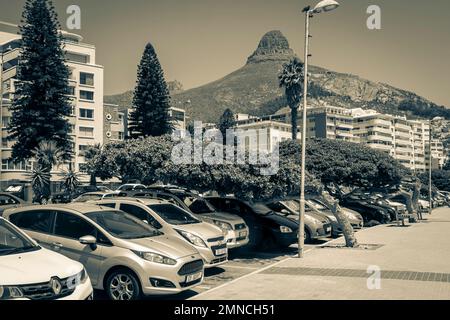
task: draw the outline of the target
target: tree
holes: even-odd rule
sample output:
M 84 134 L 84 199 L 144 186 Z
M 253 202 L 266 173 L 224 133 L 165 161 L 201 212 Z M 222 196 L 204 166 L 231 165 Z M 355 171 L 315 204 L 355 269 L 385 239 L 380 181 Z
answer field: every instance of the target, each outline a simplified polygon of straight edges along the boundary
M 304 75 L 304 65 L 298 58 L 294 58 L 288 64 L 284 64 L 282 72 L 279 75 L 279 81 L 280 87 L 285 88 L 285 95 L 289 106 L 291 110 L 292 139 L 297 141 L 298 125 L 298 111 L 300 102 L 302 98 L 303 93 Z
M 87 162 L 87 171 L 90 176 L 90 185 L 92 186 L 96 186 L 97 181 L 96 180 L 96 172 L 95 167 L 90 165 L 91 163 L 95 163 L 95 158 L 100 155 L 102 150 L 102 146 L 100 144 L 96 144 L 92 146 L 91 146 L 86 150 L 84 155 L 85 159 Z
M 64 151 L 59 147 L 55 141 L 41 141 L 38 146 L 31 152 L 31 156 L 36 160 L 36 165 L 31 175 L 31 181 L 33 190 L 36 198 L 40 201 L 43 199 L 48 199 L 51 194 L 50 185 L 52 168 L 57 165 L 63 162 L 64 156 Z
M 227 130 L 232 129 L 236 126 L 236 122 L 235 117 L 231 109 L 227 108 L 222 115 L 219 120 L 219 129 L 222 134 L 222 136 L 224 139 L 224 145 L 226 142 L 227 134 Z
M 74 200 L 72 198 L 73 193 L 80 184 L 80 174 L 71 169 L 63 171 L 62 170 L 62 174 L 64 181 L 63 183 L 65 190 L 69 193 L 70 201 Z
M 149 43 L 146 47 L 141 61 L 138 68 L 137 83 L 134 93 L 133 102 L 133 109 L 131 116 L 129 129 L 133 138 L 153 136 L 159 136 L 171 133 L 173 126 L 169 113 L 170 103 L 169 92 L 164 77 L 163 71 L 159 62 L 153 46 Z
M 60 28 L 54 8 L 48 0 L 27 0 L 20 29 L 20 33 L 22 37 L 22 50 L 20 55 L 15 86 L 15 97 L 10 108 L 12 115 L 11 123 L 9 129 L 9 139 L 16 139 L 12 152 L 12 159 L 19 161 L 31 158 L 33 150 L 43 141 L 54 141 L 61 151 L 65 160 L 69 160 L 73 154 L 71 138 L 68 133 L 70 128 L 66 117 L 71 114 L 71 102 L 69 96 L 69 70 L 65 64 L 64 52 L 62 46 L 62 37 L 58 30 Z

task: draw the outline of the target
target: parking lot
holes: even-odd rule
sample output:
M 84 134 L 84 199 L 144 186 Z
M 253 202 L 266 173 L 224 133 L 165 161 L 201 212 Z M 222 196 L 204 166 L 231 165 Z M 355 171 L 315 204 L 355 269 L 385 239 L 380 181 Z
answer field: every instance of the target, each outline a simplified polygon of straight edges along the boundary
M 284 260 L 297 254 L 297 245 L 294 245 L 289 248 L 282 250 L 274 250 L 270 252 L 258 252 L 236 251 L 231 250 L 229 254 L 229 260 L 226 264 L 213 268 L 205 270 L 205 278 L 202 284 L 193 289 L 174 296 L 161 296 L 159 297 L 151 296 L 144 298 L 147 300 L 184 300 L 192 298 L 199 294 L 207 291 L 250 274 Z M 330 238 L 316 241 L 312 244 L 305 245 L 305 250 L 310 250 L 331 240 Z M 106 300 L 108 299 L 104 291 L 95 290 L 94 300 Z

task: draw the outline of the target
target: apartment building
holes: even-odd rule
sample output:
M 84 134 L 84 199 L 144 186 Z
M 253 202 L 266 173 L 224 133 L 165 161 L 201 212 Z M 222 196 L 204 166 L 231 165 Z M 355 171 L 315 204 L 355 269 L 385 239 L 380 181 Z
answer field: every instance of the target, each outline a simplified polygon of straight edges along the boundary
M 96 63 L 96 53 L 95 46 L 84 43 L 82 37 L 73 33 L 62 32 L 66 56 L 67 65 L 71 72 L 69 83 L 72 100 L 72 112 L 68 119 L 72 130 L 71 134 L 74 144 L 74 157 L 72 166 L 74 170 L 79 171 L 85 161 L 83 152 L 89 145 L 103 144 L 104 138 L 103 134 L 104 118 L 103 94 L 104 72 L 103 67 Z M 15 91 L 14 85 L 21 45 L 20 36 L 14 33 L 0 32 L 0 50 L 2 58 L 1 70 L 2 74 L 2 91 L 4 100 L 1 117 L 2 133 L 1 155 L 2 163 L 0 174 L 0 180 L 4 182 L 11 181 L 24 181 L 29 180 L 25 173 L 31 171 L 32 163 L 15 164 L 10 161 L 11 148 L 15 141 L 6 142 L 7 129 L 11 116 L 8 107 Z M 54 168 L 56 173 L 64 168 Z M 52 177 L 58 179 L 57 174 Z
M 277 121 L 277 118 L 273 119 L 270 117 L 259 118 L 255 117 L 240 117 L 246 119 L 244 120 L 237 121 L 236 130 L 236 135 L 245 142 L 245 147 L 250 150 L 255 150 L 268 152 L 272 152 L 278 143 L 291 139 L 292 139 L 292 130 L 290 124 L 283 122 Z M 300 134 L 299 135 L 299 139 L 301 139 Z

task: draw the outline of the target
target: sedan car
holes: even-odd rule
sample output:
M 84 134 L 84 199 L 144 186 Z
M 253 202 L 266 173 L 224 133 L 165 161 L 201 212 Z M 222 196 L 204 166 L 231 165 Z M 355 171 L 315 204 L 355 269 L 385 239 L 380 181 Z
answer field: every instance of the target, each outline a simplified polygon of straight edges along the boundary
M 341 205 L 346 208 L 354 210 L 361 214 L 364 220 L 365 226 L 372 226 L 380 224 L 389 223 L 391 220 L 391 216 L 389 212 L 385 209 L 379 206 L 368 203 L 362 196 L 356 195 L 348 195 L 341 200 Z
M 197 218 L 201 220 L 215 225 L 222 229 L 225 235 L 228 249 L 240 248 L 248 244 L 249 240 L 249 230 L 245 222 L 241 217 L 224 212 L 219 211 L 206 199 L 198 195 L 182 189 L 167 188 L 163 189 L 157 189 L 154 188 L 150 189 L 124 193 L 127 196 L 139 198 L 157 198 L 166 200 L 193 214 Z
M 218 266 L 228 261 L 228 254 L 227 245 L 222 230 L 215 226 L 201 221 L 188 212 L 175 205 L 163 200 L 149 199 L 117 198 L 118 199 L 104 200 L 96 202 L 96 204 L 121 210 L 145 222 L 168 235 L 179 239 L 192 246 L 199 252 L 205 264 L 205 268 L 210 268 Z
M 250 237 L 249 246 L 254 247 L 258 246 L 267 247 L 279 246 L 282 247 L 288 247 L 297 242 L 299 225 L 297 222 L 278 214 L 263 204 L 247 202 L 233 197 L 204 197 L 218 210 L 237 215 L 244 219 L 250 230 Z
M 0 217 L 1 217 L 4 211 L 8 209 L 13 208 L 24 206 L 26 205 L 25 201 L 11 194 L 7 193 L 0 193 Z
M 328 237 L 331 235 L 332 227 L 328 218 L 323 215 L 320 215 L 314 212 L 308 207 L 306 207 L 305 218 L 305 242 L 310 243 L 315 240 L 326 237 Z M 299 221 L 299 207 L 298 203 L 294 200 L 286 200 L 284 201 L 273 201 L 266 204 L 270 209 L 277 213 L 285 216 L 292 220 Z
M 43 246 L 74 260 L 83 263 L 90 277 L 94 288 L 106 291 L 109 297 L 114 300 L 135 300 L 140 298 L 141 294 L 148 295 L 175 294 L 192 288 L 202 282 L 203 276 L 203 261 L 197 250 L 177 238 L 163 233 L 138 219 L 124 212 L 96 205 L 73 203 L 75 204 L 41 206 L 13 209 L 5 211 L 5 217 L 18 226 Z
M 0 300 L 92 300 L 93 296 L 93 289 L 89 278 L 82 264 L 67 258 L 62 255 L 43 248 L 23 232 L 4 219 L 0 218 Z

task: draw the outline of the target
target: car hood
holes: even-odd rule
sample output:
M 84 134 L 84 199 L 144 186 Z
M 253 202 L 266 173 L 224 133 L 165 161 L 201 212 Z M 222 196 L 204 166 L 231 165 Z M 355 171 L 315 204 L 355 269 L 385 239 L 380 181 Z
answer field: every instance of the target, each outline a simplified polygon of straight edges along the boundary
M 202 214 L 196 214 L 197 217 L 201 218 L 212 219 L 225 222 L 232 224 L 232 225 L 245 223 L 243 219 L 235 215 L 229 213 L 223 212 L 219 212 L 215 211 L 217 212 Z
M 6 256 L 0 256 L 0 285 L 24 285 L 31 284 L 46 283 L 50 281 L 52 277 L 56 277 L 63 279 L 73 276 L 81 272 L 83 268 L 81 264 L 66 257 L 46 249 L 42 248 L 41 250 L 26 253 Z
M 260 216 L 264 219 L 272 220 L 274 222 L 281 226 L 285 226 L 290 228 L 293 230 L 297 230 L 299 225 L 298 221 L 289 218 L 280 214 L 276 213 L 272 213 L 266 215 Z
M 224 235 L 221 229 L 209 223 L 203 222 L 194 224 L 176 225 L 172 225 L 173 228 L 179 230 L 189 232 L 205 240 L 219 237 L 224 236 Z
M 131 249 L 145 252 L 149 252 L 149 251 L 176 259 L 184 257 L 189 255 L 193 255 L 198 253 L 198 251 L 190 245 L 184 241 L 175 237 L 166 236 L 166 235 L 159 236 L 148 238 L 126 240 L 136 246 Z

